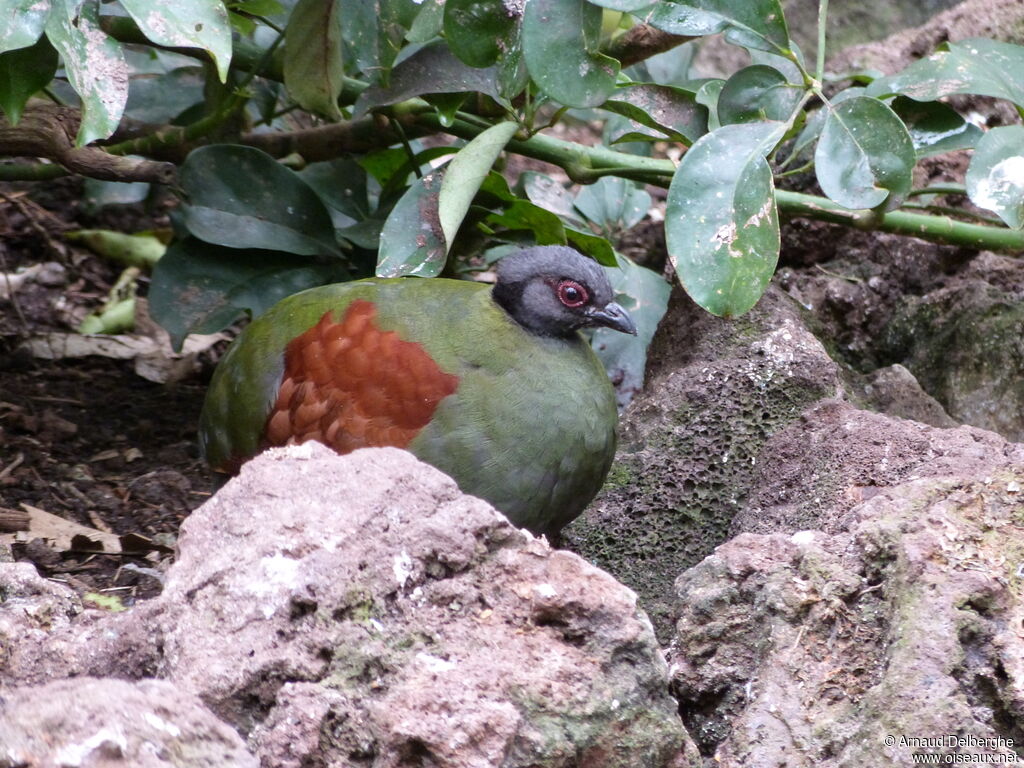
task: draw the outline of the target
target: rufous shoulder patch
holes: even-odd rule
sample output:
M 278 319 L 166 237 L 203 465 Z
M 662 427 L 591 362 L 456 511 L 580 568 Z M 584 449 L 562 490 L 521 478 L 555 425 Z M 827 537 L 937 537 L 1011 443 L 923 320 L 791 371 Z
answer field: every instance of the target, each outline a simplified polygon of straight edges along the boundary
M 285 367 L 276 400 L 265 426 L 265 445 L 274 446 L 317 440 L 344 454 L 361 447 L 386 446 L 404 448 L 431 419 L 440 401 L 457 390 L 459 377 L 444 372 L 419 343 L 402 340 L 395 331 L 384 331 L 376 325 L 376 307 L 368 300 L 356 300 L 350 304 L 340 321 L 328 310 L 318 323 L 288 343 L 285 353 Z

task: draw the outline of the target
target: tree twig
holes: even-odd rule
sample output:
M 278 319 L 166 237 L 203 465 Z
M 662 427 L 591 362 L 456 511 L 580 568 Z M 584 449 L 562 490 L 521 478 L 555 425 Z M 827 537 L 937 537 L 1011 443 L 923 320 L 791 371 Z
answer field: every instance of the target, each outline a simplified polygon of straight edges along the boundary
M 176 167 L 170 163 L 144 159 L 114 156 L 97 147 L 75 147 L 74 140 L 78 127 L 78 113 L 72 109 L 51 104 L 41 103 L 30 105 L 16 127 L 5 121 L 0 122 L 0 155 L 16 157 L 37 157 L 52 160 L 68 171 L 94 178 L 115 181 L 144 181 L 166 183 L 173 181 L 176 175 Z

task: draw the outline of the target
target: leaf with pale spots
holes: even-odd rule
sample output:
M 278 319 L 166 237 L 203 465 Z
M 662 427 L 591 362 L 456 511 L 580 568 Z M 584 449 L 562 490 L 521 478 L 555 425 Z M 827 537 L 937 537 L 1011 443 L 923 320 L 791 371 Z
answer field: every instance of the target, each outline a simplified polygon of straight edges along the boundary
M 0 52 L 23 48 L 33 45 L 42 35 L 50 8 L 50 3 L 37 0 L 0 0 L 0 19 L 5 20 L 0 26 Z
M 414 181 L 395 205 L 384 224 L 381 234 L 376 274 L 380 277 L 399 277 L 403 276 L 436 277 L 445 265 L 447 252 L 445 239 L 438 210 L 444 169 L 440 169 Z
M 815 153 L 815 171 L 818 182 L 827 196 L 838 204 L 851 209 L 870 209 L 884 204 L 886 210 L 893 210 L 904 200 L 912 185 L 912 170 L 916 161 L 916 151 L 906 127 L 892 109 L 877 99 L 863 96 L 855 96 L 832 106 L 828 111 Z
M 221 81 L 225 83 L 232 56 L 231 26 L 226 8 L 221 0 L 174 0 L 170 2 L 156 3 L 151 0 L 122 0 L 122 5 L 149 40 L 159 45 L 171 47 L 198 48 L 206 51 L 214 61 Z
M 694 301 L 713 314 L 727 317 L 742 314 L 754 306 L 766 288 L 777 263 L 780 247 L 780 231 L 771 170 L 765 158 L 785 133 L 786 124 L 773 122 L 726 125 L 702 137 L 684 156 L 670 186 L 667 204 L 665 227 L 668 252 L 682 286 Z
M 978 143 L 966 174 L 966 187 L 970 200 L 978 206 L 995 212 L 1007 225 L 1016 229 L 1024 228 L 1024 126 L 1014 125 L 992 128 L 982 136 Z
M 527 0 L 522 23 L 522 42 L 523 54 L 530 77 L 551 97 L 565 105 L 576 107 L 591 107 L 601 105 L 614 92 L 619 68 L 617 61 L 599 53 L 602 12 L 600 8 L 580 0 Z
M 894 94 L 901 94 L 919 101 L 933 101 L 952 94 L 970 94 L 1002 98 L 1024 107 L 1024 64 L 1024 47 L 988 39 L 969 39 L 959 42 L 942 44 L 935 53 L 915 62 L 901 72 L 892 76 L 876 79 L 867 87 L 867 94 L 881 98 Z
M 77 146 L 83 146 L 95 140 L 109 137 L 118 126 L 126 104 L 128 92 L 128 69 L 121 45 L 103 32 L 99 25 L 97 7 L 89 2 L 81 6 L 73 0 L 55 0 L 46 24 L 46 34 L 62 58 L 71 85 L 82 101 L 82 117 L 76 141 Z
M 636 14 L 654 27 L 673 34 L 692 36 L 701 36 L 724 32 L 728 41 L 740 46 L 777 53 L 788 51 L 791 45 L 787 26 L 779 0 L 676 0 L 672 2 L 661 2 L 651 5 L 649 11 Z

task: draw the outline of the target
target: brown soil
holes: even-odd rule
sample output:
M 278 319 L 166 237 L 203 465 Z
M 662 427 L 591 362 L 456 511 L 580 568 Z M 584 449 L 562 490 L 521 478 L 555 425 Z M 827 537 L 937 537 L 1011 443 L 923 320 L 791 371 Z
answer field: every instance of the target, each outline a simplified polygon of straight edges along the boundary
M 25 511 L 27 505 L 102 532 L 135 536 L 128 555 L 103 555 L 88 551 L 89 544 L 62 551 L 22 533 L 12 548 L 16 559 L 33 561 L 43 574 L 68 582 L 82 592 L 107 590 L 126 604 L 159 591 L 160 583 L 154 575 L 169 556 L 180 521 L 209 495 L 214 480 L 199 460 L 195 442 L 196 423 L 204 391 L 201 373 L 195 380 L 165 385 L 154 384 L 137 376 L 129 363 L 97 356 L 56 362 L 34 359 L 18 349 L 21 340 L 31 333 L 72 330 L 78 319 L 100 306 L 121 269 L 71 245 L 61 236 L 64 230 L 86 227 L 103 227 L 129 232 L 167 223 L 163 205 L 147 212 L 140 206 L 112 206 L 93 216 L 83 209 L 81 181 L 66 181 L 33 191 L 31 199 L 14 185 L 0 185 L 0 273 L 10 275 L 34 264 L 51 261 L 64 267 L 63 277 L 41 283 L 29 281 L 13 294 L 13 301 L 0 297 L 0 515 Z

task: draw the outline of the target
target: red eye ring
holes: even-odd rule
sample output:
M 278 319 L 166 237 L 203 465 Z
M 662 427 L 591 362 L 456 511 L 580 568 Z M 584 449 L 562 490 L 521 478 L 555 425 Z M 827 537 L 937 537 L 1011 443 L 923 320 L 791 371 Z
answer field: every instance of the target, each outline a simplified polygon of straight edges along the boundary
M 579 283 L 568 279 L 564 279 L 559 282 L 557 286 L 557 295 L 560 302 L 564 305 L 571 308 L 575 308 L 585 305 L 589 300 L 589 295 L 586 289 Z

